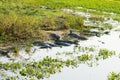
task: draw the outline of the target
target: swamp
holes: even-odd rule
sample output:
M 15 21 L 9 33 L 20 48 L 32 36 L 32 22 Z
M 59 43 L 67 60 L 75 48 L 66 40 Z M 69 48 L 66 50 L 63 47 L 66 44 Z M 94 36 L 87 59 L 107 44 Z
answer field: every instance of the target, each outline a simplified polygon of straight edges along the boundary
M 120 80 L 120 22 L 120 0 L 0 0 L 0 80 Z

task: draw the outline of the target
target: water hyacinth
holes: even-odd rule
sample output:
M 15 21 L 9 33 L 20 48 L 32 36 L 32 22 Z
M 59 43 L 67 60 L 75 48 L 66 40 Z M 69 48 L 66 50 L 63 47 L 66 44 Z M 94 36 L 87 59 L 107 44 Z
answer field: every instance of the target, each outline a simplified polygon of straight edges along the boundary
M 77 57 L 78 60 L 82 62 L 85 62 L 92 59 L 92 55 L 87 54 L 83 54 L 83 55 Z
M 120 80 L 120 73 L 111 72 L 110 74 L 109 72 L 108 79 L 109 80 Z
M 103 58 L 104 59 L 105 59 L 113 55 L 115 55 L 115 51 L 110 51 L 106 49 L 100 49 L 98 55 L 99 56 Z

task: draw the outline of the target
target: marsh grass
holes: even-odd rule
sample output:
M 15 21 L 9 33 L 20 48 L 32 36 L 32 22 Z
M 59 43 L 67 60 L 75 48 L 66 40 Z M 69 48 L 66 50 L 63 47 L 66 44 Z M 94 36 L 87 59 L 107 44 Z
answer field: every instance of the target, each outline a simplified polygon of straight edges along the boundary
M 93 16 L 89 18 L 90 20 L 95 21 L 99 21 L 103 22 L 104 21 L 104 17 L 100 16 Z
M 84 27 L 83 22 L 84 24 L 83 19 L 83 17 L 79 16 L 75 16 L 71 14 L 65 14 L 60 16 L 56 16 L 52 17 L 54 16 L 49 16 L 47 17 L 46 15 L 45 19 L 44 17 L 42 23 L 40 25 L 43 30 L 57 30 L 72 29 L 77 29 L 82 30 Z
M 113 26 L 107 23 L 104 24 L 104 29 L 109 29 L 109 30 L 113 29 Z
M 29 17 L 27 16 L 26 18 L 24 15 L 24 17 L 16 15 L 17 14 L 11 13 L 7 15 L 3 14 L 0 18 L 0 36 L 1 34 L 0 39 L 0 41 L 5 43 L 12 42 L 19 42 L 24 41 L 35 38 L 39 37 L 41 29 L 40 31 L 40 28 L 35 24 L 37 24 L 37 20 L 33 19 L 35 18 Z
M 119 18 L 120 14 L 116 14 L 118 15 L 113 16 L 113 19 L 120 22 L 120 16 Z
M 85 28 L 83 24 L 83 18 L 79 16 L 75 16 L 71 14 L 59 15 L 58 16 L 52 15 L 44 16 L 41 18 L 37 18 L 33 16 L 22 16 L 12 12 L 7 15 L 6 14 L 2 14 L 0 17 L 0 43 L 6 43 L 10 42 L 13 43 L 11 42 L 25 43 L 32 42 L 36 40 L 42 40 L 47 37 L 46 32 L 44 32 L 49 30 L 55 31 L 53 30 L 61 30 L 72 29 L 76 29 L 83 30 Z M 42 30 L 45 30 L 45 31 L 44 31 Z
M 14 56 L 18 57 L 19 55 L 19 50 L 20 50 L 19 46 L 14 46 L 13 49 L 13 56 Z
M 119 6 L 120 2 L 103 0 L 98 1 L 94 0 L 88 1 L 90 0 L 85 1 L 79 0 L 74 1 L 72 0 L 67 1 L 69 0 L 60 1 L 56 0 L 57 1 L 49 0 L 36 0 L 38 1 L 30 0 L 31 1 L 23 0 L 10 0 L 6 0 L 4 1 L 0 1 L 0 43 L 6 43 L 11 41 L 11 43 L 14 42 L 20 42 L 25 43 L 29 41 L 32 41 L 37 39 L 41 40 L 43 39 L 44 33 L 42 30 L 58 30 L 69 29 L 73 29 L 82 30 L 87 28 L 89 27 L 84 26 L 83 23 L 83 17 L 77 16 L 72 15 L 72 14 L 61 11 L 62 8 L 65 8 L 76 9 L 76 7 L 81 6 L 87 9 L 89 8 L 98 10 L 111 12 L 120 13 L 119 10 Z M 101 16 L 96 18 L 92 18 L 92 19 L 97 20 L 102 20 Z M 93 5 L 90 5 L 92 1 Z M 110 4 L 108 5 L 105 4 Z M 107 7 L 107 11 L 106 9 Z M 99 4 L 100 3 L 102 4 Z
M 26 45 L 25 48 L 25 52 L 27 52 L 29 54 L 31 50 L 32 45 Z

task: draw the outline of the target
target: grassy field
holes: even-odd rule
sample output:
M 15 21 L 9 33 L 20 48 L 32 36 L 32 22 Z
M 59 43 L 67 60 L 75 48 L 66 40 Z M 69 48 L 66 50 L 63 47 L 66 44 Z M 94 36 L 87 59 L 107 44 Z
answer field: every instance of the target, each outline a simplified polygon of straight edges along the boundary
M 120 1 L 118 0 L 61 0 L 63 1 L 57 0 L 0 0 L 0 44 L 6 43 L 9 42 L 26 42 L 30 40 L 37 40 L 35 39 L 42 40 L 44 36 L 46 38 L 45 31 L 51 30 L 62 30 L 73 29 L 77 29 L 81 30 L 84 28 L 83 21 L 83 17 L 77 16 L 72 15 L 61 11 L 62 8 L 69 8 L 76 9 L 76 7 L 81 6 L 85 8 L 93 9 L 101 11 L 112 12 L 119 14 L 120 12 Z

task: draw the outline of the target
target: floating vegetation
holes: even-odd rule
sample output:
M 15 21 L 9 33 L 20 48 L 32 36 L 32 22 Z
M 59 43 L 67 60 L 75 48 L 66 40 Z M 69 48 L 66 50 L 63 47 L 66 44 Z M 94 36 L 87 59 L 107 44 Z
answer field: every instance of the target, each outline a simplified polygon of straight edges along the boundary
M 108 76 L 108 80 L 120 80 L 120 73 L 111 72 Z
M 65 52 L 66 55 L 72 55 L 74 53 L 70 52 Z
M 6 70 L 10 70 L 14 71 L 21 68 L 21 64 L 18 62 L 13 62 L 1 63 L 0 61 L 0 66 L 1 70 L 2 68 Z
M 82 55 L 77 57 L 78 60 L 82 62 L 85 62 L 89 60 L 90 61 L 92 59 L 93 55 L 88 54 L 84 54 Z
M 12 76 L 9 76 L 5 79 L 8 80 L 17 80 L 17 78 Z M 2 80 L 4 80 L 3 78 Z
M 37 80 L 34 78 L 30 78 L 30 80 Z
M 97 54 L 93 54 L 85 53 L 89 51 L 89 52 L 96 53 L 93 51 L 97 51 L 92 47 L 86 47 L 76 46 L 73 48 L 76 48 L 74 54 L 74 50 L 73 52 L 64 52 L 62 53 L 58 52 L 57 54 L 59 55 L 64 54 L 69 56 L 73 55 L 74 57 L 75 58 L 66 59 L 64 60 L 60 58 L 54 58 L 47 56 L 42 59 L 42 60 L 35 62 L 37 61 L 23 62 L 10 62 L 4 63 L 0 62 L 0 69 L 7 71 L 11 71 L 14 75 L 15 74 L 17 75 L 13 76 L 13 78 L 15 77 L 15 79 L 12 80 L 15 80 L 20 79 L 16 77 L 19 73 L 19 75 L 23 77 L 27 77 L 31 80 L 41 79 L 50 77 L 51 75 L 62 71 L 62 68 L 65 67 L 65 66 L 75 68 L 73 67 L 78 67 L 78 64 L 84 64 L 84 63 L 88 65 L 90 67 L 94 66 L 93 65 L 93 64 L 97 64 L 97 61 L 101 59 L 102 57 L 102 59 L 106 59 L 113 55 L 115 55 L 115 51 L 110 51 L 106 49 L 100 49 Z M 7 74 L 3 74 L 6 76 L 5 79 L 13 79 L 10 76 L 7 75 Z M 84 54 L 76 54 L 77 52 L 83 52 Z M 75 53 L 76 55 L 74 55 Z M 18 74 L 16 74 L 17 72 Z
M 67 56 L 71 56 L 69 55 L 73 56 L 72 55 L 74 56 L 74 54 L 86 53 L 90 52 L 94 53 L 95 49 L 94 47 L 85 47 L 76 45 L 73 47 L 73 51 L 72 52 L 68 51 L 62 52 L 63 53 L 57 52 L 56 55 L 63 55 L 63 54 Z
M 98 55 L 98 56 L 103 58 L 104 59 L 105 59 L 112 56 L 113 55 L 115 55 L 115 51 L 110 51 L 106 49 L 100 49 Z
M 77 62 L 78 61 L 74 60 L 67 59 L 66 61 L 66 65 L 67 67 L 71 66 L 71 65 L 75 67 L 76 65 L 77 67 Z
M 79 46 L 75 46 L 74 49 L 74 51 L 85 52 L 94 52 L 95 51 L 94 47 L 85 47 Z
M 32 61 L 34 62 L 25 63 L 13 62 L 1 63 L 0 61 L 0 69 L 9 70 L 13 71 L 14 74 L 20 72 L 18 73 L 22 76 L 29 76 L 31 78 L 35 76 L 38 80 L 39 79 L 46 77 L 50 77 L 51 74 L 55 74 L 57 72 L 61 72 L 61 68 L 62 70 L 63 66 L 67 66 L 68 67 L 72 65 L 73 67 L 77 65 L 76 61 L 72 60 L 69 60 L 69 59 L 65 61 L 62 60 L 57 58 L 54 59 L 50 57 L 46 56 L 42 61 L 36 62 Z

